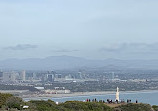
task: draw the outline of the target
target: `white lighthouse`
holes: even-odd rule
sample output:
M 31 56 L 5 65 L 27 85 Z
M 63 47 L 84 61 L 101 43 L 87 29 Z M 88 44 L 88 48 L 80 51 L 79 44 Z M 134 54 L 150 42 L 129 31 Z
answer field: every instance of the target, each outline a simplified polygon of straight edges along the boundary
M 119 88 L 117 86 L 116 97 L 115 101 L 119 101 Z

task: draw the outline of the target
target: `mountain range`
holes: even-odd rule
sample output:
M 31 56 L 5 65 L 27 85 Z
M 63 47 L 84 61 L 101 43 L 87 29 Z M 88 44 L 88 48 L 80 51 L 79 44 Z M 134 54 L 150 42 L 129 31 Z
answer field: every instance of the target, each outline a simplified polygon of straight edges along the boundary
M 79 57 L 67 56 L 49 56 L 51 57 L 41 58 L 34 58 L 22 59 L 18 59 L 14 58 L 0 61 L 0 69 L 14 69 L 19 70 L 23 69 L 28 70 L 59 70 L 79 68 L 87 67 L 92 68 L 98 68 L 102 67 L 107 68 L 105 67 L 122 68 L 129 68 L 146 69 L 158 69 L 158 60 L 124 60 L 114 59 L 96 60 L 92 60 Z

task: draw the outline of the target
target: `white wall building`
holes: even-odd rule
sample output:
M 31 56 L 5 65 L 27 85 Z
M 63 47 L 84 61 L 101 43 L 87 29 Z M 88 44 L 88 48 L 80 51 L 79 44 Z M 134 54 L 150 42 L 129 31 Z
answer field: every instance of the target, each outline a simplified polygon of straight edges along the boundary
M 26 71 L 24 69 L 21 73 L 21 77 L 22 81 L 26 81 Z

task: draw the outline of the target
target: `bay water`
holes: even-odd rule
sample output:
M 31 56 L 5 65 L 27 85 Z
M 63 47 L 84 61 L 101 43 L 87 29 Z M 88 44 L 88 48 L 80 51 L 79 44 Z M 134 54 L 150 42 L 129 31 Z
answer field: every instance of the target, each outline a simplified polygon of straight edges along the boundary
M 126 103 L 127 99 L 130 99 L 132 103 L 136 102 L 137 99 L 139 103 L 145 103 L 153 105 L 158 105 L 158 91 L 138 91 L 136 92 L 120 92 L 120 100 L 124 100 Z M 113 92 L 113 94 L 97 95 L 80 96 L 65 97 L 55 98 L 49 98 L 52 100 L 56 102 L 74 101 L 87 101 L 85 100 L 89 99 L 91 100 L 96 98 L 98 100 L 102 100 L 106 101 L 108 99 L 112 99 L 114 102 L 115 98 L 115 94 Z

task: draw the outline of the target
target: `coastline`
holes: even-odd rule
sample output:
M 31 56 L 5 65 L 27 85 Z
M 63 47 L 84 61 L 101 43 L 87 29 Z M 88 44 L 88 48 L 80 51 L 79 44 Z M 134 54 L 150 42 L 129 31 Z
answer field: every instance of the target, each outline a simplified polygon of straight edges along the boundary
M 24 101 L 35 100 L 47 100 L 53 98 L 64 98 L 68 97 L 83 96 L 98 95 L 115 95 L 116 92 L 114 91 L 100 91 L 98 92 L 77 92 L 66 94 L 38 94 L 24 95 L 20 96 Z M 147 93 L 154 92 L 158 92 L 158 90 L 141 90 L 139 91 L 120 91 L 120 93 L 128 94 L 128 93 L 132 94 L 130 93 Z

